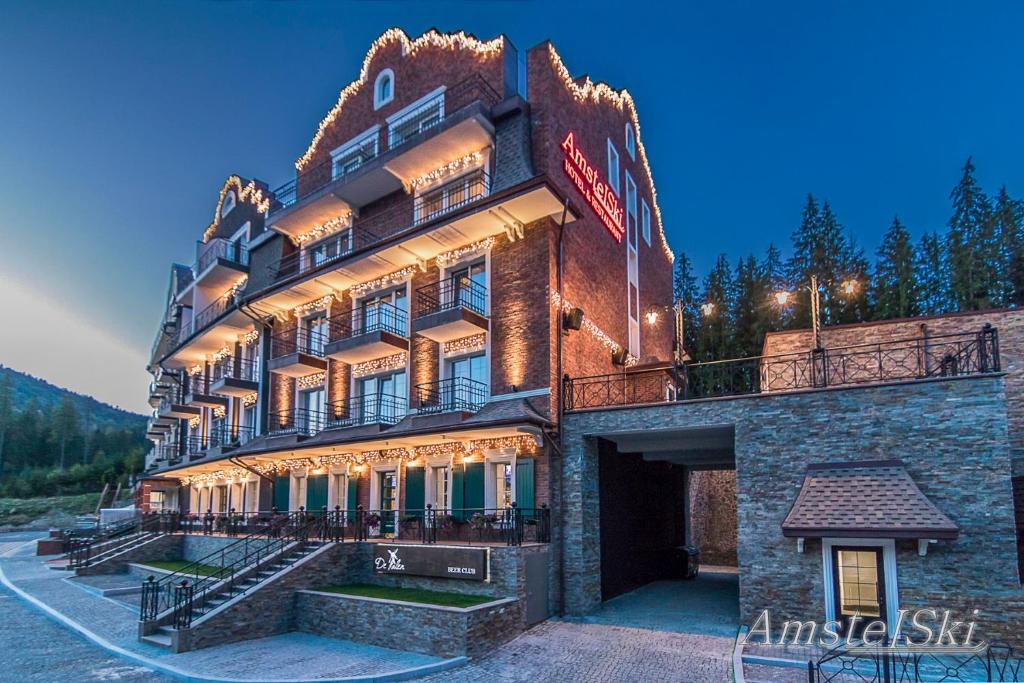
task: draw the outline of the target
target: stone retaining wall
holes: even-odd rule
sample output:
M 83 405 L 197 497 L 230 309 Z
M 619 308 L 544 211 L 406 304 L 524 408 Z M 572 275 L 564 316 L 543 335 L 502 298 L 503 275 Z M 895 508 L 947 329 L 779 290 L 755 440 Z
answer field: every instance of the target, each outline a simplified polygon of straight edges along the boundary
M 470 608 L 454 608 L 357 597 L 316 591 L 299 591 L 295 597 L 296 630 L 324 636 L 347 639 L 378 646 L 395 648 L 448 658 L 460 656 L 476 657 L 487 653 L 520 633 L 518 601 L 510 597 Z
M 140 545 L 125 551 L 100 563 L 76 570 L 76 575 L 92 575 L 122 573 L 126 571 L 129 563 L 141 563 L 146 561 L 163 560 L 167 561 L 176 560 L 181 558 L 184 536 L 173 534 L 155 537 Z

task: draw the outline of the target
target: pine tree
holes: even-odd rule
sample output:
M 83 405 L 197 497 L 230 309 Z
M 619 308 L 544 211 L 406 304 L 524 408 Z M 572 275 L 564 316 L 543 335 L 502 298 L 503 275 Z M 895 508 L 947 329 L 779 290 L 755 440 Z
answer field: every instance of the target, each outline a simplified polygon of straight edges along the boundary
M 1003 288 L 1002 299 L 1003 305 L 1018 306 L 1024 304 L 1024 232 L 1024 206 L 1020 201 L 1012 199 L 1003 185 L 997 196 L 993 212 L 993 217 L 1000 240 L 1001 274 L 1000 278 Z
M 787 322 L 792 316 L 792 312 L 789 307 L 778 304 L 774 294 L 781 292 L 788 292 L 792 291 L 792 285 L 787 281 L 780 251 L 770 242 L 765 257 L 759 266 L 770 297 L 769 306 L 766 313 L 767 326 L 765 331 L 774 331 L 785 329 Z
M 722 253 L 718 258 L 715 265 L 704 281 L 704 294 L 702 306 L 707 307 L 707 313 L 702 312 L 702 316 L 697 344 L 697 360 L 705 361 L 726 359 L 730 357 L 733 331 L 733 324 L 731 319 L 733 286 L 732 274 L 726 255 Z
M 919 312 L 925 315 L 936 315 L 948 312 L 951 308 L 950 297 L 950 279 L 948 269 L 948 261 L 945 257 L 942 240 L 936 232 L 922 234 L 917 250 L 915 265 Z
M 734 287 L 732 320 L 734 321 L 734 333 L 732 349 L 737 357 L 744 357 L 760 355 L 770 319 L 770 295 L 768 281 L 756 258 L 751 254 L 745 259 L 741 259 L 737 267 Z
M 677 254 L 674 266 L 673 279 L 673 296 L 676 301 L 682 301 L 683 307 L 683 344 L 685 349 L 692 350 L 696 348 L 700 323 L 700 304 L 704 302 L 699 301 L 697 278 L 693 271 L 692 262 L 686 254 L 680 251 Z
M 988 307 L 991 303 L 993 294 L 990 290 L 995 284 L 992 274 L 995 255 L 991 253 L 996 240 L 993 235 L 990 202 L 974 177 L 975 167 L 970 156 L 964 165 L 961 179 L 949 194 L 953 205 L 953 213 L 949 221 L 946 244 L 951 296 L 954 304 L 958 310 L 978 310 Z
M 809 194 L 802 213 L 800 226 L 792 234 L 793 254 L 788 263 L 788 281 L 797 290 L 790 320 L 792 326 L 799 328 L 811 326 L 809 293 L 807 289 L 811 274 L 816 272 L 817 265 L 820 259 L 821 245 L 821 211 L 813 195 Z
M 78 436 L 79 426 L 79 415 L 69 395 L 65 394 L 59 407 L 54 414 L 54 420 L 51 429 L 58 448 L 60 469 L 64 470 L 66 463 L 66 452 L 69 443 Z
M 874 302 L 874 319 L 904 318 L 917 315 L 919 311 L 918 298 L 918 285 L 915 269 L 915 254 L 909 233 L 896 216 L 884 237 L 881 245 L 878 250 L 874 276 L 872 282 L 872 291 Z
M 841 254 L 839 267 L 829 289 L 829 295 L 835 303 L 837 323 L 852 323 L 863 322 L 871 319 L 871 312 L 867 295 L 870 266 L 862 248 L 857 243 L 852 233 L 847 233 L 840 246 Z M 848 284 L 852 282 L 852 291 L 848 290 Z

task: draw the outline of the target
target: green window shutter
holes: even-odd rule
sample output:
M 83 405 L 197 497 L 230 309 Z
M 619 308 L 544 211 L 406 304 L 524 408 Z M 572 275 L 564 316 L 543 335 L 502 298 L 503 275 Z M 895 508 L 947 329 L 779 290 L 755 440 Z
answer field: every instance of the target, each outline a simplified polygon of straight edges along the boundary
M 466 517 L 462 512 L 464 505 L 464 496 L 463 494 L 464 474 L 462 466 L 455 466 L 452 471 L 452 479 L 451 502 L 454 518 L 461 521 Z
M 280 513 L 289 511 L 289 504 L 290 476 L 287 474 L 275 476 L 274 491 L 274 505 Z
M 515 476 L 516 478 L 516 503 L 519 508 L 529 510 L 535 508 L 534 467 L 534 458 L 517 460 Z
M 323 507 L 327 504 L 328 494 L 328 478 L 326 474 L 320 475 L 307 476 L 307 511 L 314 512 L 322 511 Z
M 405 474 L 405 509 L 416 515 L 425 507 L 425 467 L 406 467 Z
M 484 507 L 484 463 L 466 463 L 465 468 L 464 491 L 464 507 L 468 510 L 482 510 Z
M 347 511 L 353 515 L 356 511 L 358 499 L 358 478 L 353 476 L 348 476 Z

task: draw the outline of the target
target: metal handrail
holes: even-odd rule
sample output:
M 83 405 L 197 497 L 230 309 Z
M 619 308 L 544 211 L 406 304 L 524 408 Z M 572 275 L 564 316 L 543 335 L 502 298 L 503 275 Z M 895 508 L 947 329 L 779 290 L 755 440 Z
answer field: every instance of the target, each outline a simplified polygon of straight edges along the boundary
M 477 412 L 488 400 L 488 387 L 485 383 L 465 377 L 453 377 L 416 385 L 417 406 L 419 413 L 425 414 L 458 411 Z
M 328 419 L 327 428 L 341 428 L 371 424 L 396 424 L 408 413 L 408 403 L 405 397 L 383 394 L 367 395 L 358 395 L 332 402 L 328 404 Z
M 158 580 L 151 576 L 143 584 L 143 592 L 140 610 L 140 620 L 144 622 L 155 621 L 173 615 L 175 627 L 181 629 L 189 628 L 194 615 L 203 614 L 212 609 L 206 598 L 227 593 L 230 597 L 242 594 L 249 588 L 239 583 L 240 576 L 256 570 L 293 544 L 305 544 L 318 523 L 317 516 L 301 511 L 284 515 L 276 514 L 268 521 L 272 528 L 270 533 L 255 533 L 244 537 L 187 565 L 181 569 Z
M 985 374 L 1001 370 L 997 330 L 989 324 L 977 332 L 956 333 L 809 350 L 804 352 L 711 361 L 577 378 L 563 377 L 562 395 L 564 410 L 572 410 L 769 393 L 883 382 L 918 380 L 935 377 Z

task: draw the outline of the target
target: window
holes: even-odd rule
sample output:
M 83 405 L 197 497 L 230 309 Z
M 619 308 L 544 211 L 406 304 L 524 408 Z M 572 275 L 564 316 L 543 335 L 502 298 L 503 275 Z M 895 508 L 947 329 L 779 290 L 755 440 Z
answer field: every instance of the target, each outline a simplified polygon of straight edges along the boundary
M 609 184 L 616 195 L 620 195 L 619 170 L 619 156 L 615 147 L 610 138 L 608 140 L 608 180 Z
M 487 399 L 488 387 L 488 372 L 486 355 L 479 354 L 455 359 L 448 362 L 448 376 L 451 380 L 443 397 L 444 405 L 449 409 L 457 409 L 478 410 Z
M 386 68 L 379 73 L 375 81 L 374 90 L 374 110 L 378 109 L 393 100 L 394 96 L 394 73 L 390 68 Z
M 307 483 L 307 478 L 304 476 L 294 478 L 296 494 L 295 498 L 296 502 L 294 506 L 295 510 L 299 507 L 306 507 L 307 491 L 308 488 Z
M 641 218 L 642 232 L 644 240 L 649 247 L 651 244 L 651 215 L 650 208 L 646 200 L 647 199 L 641 199 Z
M 487 179 L 482 170 L 467 174 L 436 189 L 422 194 L 417 203 L 417 222 L 426 221 L 450 211 L 454 210 L 488 194 Z
M 449 489 L 449 467 L 446 465 L 432 468 L 434 484 L 434 495 L 433 502 L 435 510 L 446 510 L 450 508 Z
M 505 508 L 511 506 L 513 499 L 512 481 L 513 473 L 513 469 L 511 463 L 499 463 L 495 465 L 496 469 L 496 508 Z
M 244 408 L 243 413 L 243 425 L 249 429 L 239 430 L 239 439 L 243 442 L 248 441 L 252 436 L 256 434 L 256 405 L 254 404 Z
M 165 491 L 150 491 L 150 508 L 155 511 L 164 510 L 165 495 Z
M 401 144 L 413 136 L 437 125 L 445 118 L 445 105 L 444 88 L 442 87 L 430 93 L 411 105 L 387 118 L 388 130 L 388 147 L 392 149 Z
M 226 513 L 228 509 L 228 485 L 218 485 L 216 488 L 217 512 L 220 513 Z
M 637 187 L 630 173 L 626 171 L 625 176 L 627 234 L 629 246 L 635 250 L 637 245 Z
M 356 170 L 363 164 L 375 158 L 379 150 L 379 126 L 374 126 L 354 140 L 343 145 L 331 153 L 332 159 L 332 180 L 336 180 Z
M 235 208 L 236 204 L 236 197 L 235 192 L 232 190 L 226 193 L 222 202 L 220 216 L 223 218 Z
M 625 128 L 625 147 L 627 152 L 631 159 L 635 161 L 635 136 L 633 127 L 631 123 L 626 123 Z
M 346 508 L 345 502 L 345 498 L 347 486 L 347 477 L 343 474 L 334 474 L 332 477 L 332 490 L 333 494 L 330 505 L 332 512 L 335 507 Z
M 306 251 L 306 259 L 311 268 L 316 268 L 345 256 L 351 251 L 351 231 L 346 229 L 308 247 Z

